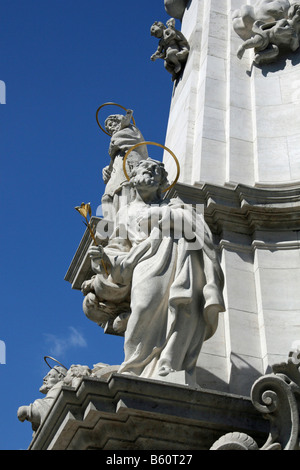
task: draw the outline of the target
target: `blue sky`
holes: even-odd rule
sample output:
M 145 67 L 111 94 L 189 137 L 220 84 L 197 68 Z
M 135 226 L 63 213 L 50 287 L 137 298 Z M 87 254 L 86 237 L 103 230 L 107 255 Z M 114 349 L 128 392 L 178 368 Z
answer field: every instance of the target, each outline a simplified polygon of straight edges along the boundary
M 108 149 L 109 139 L 97 126 L 95 115 L 97 108 L 105 102 L 114 101 L 134 110 L 134 117 L 146 140 L 164 144 L 173 84 L 170 76 L 164 69 L 162 61 L 151 62 L 150 57 L 157 48 L 157 40 L 150 35 L 150 25 L 157 20 L 165 21 L 169 18 L 164 8 L 163 0 L 1 0 L 0 52 L 1 56 L 0 79 L 6 83 L 6 104 L 0 106 L 0 121 L 1 261 L 1 319 L 0 338 L 6 345 L 6 364 L 0 364 L 0 393 L 1 413 L 0 450 L 26 449 L 31 441 L 32 431 L 29 422 L 22 423 L 17 420 L 17 408 L 44 396 L 38 391 L 43 377 L 49 370 L 43 359 L 44 355 L 52 355 L 67 366 L 80 363 L 91 366 L 98 362 L 119 364 L 123 357 L 123 339 L 104 334 L 101 328 L 87 319 L 82 311 L 82 293 L 73 290 L 64 278 L 84 231 L 82 219 L 73 208 L 83 202 L 90 202 L 94 214 L 100 202 L 104 187 L 101 178 L 102 168 L 109 163 Z M 99 117 L 104 118 L 118 110 L 107 108 Z M 160 158 L 155 149 L 155 158 Z

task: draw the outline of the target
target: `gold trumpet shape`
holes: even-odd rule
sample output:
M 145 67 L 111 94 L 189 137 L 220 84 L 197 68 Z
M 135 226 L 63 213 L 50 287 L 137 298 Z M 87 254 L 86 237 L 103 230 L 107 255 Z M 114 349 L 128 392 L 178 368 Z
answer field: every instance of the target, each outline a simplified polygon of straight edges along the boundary
M 75 209 L 76 210 L 86 219 L 87 219 L 88 214 L 91 218 L 91 208 L 90 203 L 86 203 L 82 202 L 80 206 L 76 206 Z

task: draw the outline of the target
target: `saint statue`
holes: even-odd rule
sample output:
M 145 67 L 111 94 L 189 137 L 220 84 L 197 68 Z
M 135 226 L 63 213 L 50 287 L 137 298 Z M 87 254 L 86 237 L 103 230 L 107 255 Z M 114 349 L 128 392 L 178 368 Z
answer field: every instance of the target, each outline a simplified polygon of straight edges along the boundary
M 175 371 L 185 371 L 194 378 L 197 359 L 204 340 L 212 336 L 217 328 L 219 312 L 224 311 L 223 291 L 223 276 L 214 247 L 211 234 L 202 216 L 197 216 L 195 209 L 176 198 L 168 200 L 162 197 L 167 184 L 167 174 L 162 163 L 149 158 L 139 162 L 133 169 L 129 183 L 133 194 L 130 202 L 120 210 L 116 218 L 114 231 L 110 237 L 106 246 L 92 246 L 89 250 L 92 268 L 95 274 L 91 280 L 85 282 L 82 289 L 85 296 L 84 311 L 89 318 L 100 325 L 107 317 L 106 305 L 123 305 L 126 316 L 116 318 L 119 327 L 124 329 L 124 346 L 125 356 L 118 372 L 149 378 L 163 377 Z M 106 266 L 106 273 L 103 269 L 102 259 Z
M 128 193 L 126 185 L 127 181 L 123 171 L 123 159 L 128 149 L 136 144 L 145 140 L 139 129 L 135 125 L 130 122 L 133 114 L 133 110 L 127 110 L 126 115 L 116 114 L 108 116 L 105 122 L 105 127 L 107 132 L 111 137 L 108 153 L 110 157 L 110 164 L 104 168 L 102 173 L 104 182 L 106 184 L 105 191 L 102 198 L 102 209 L 104 218 L 108 220 L 113 221 L 120 207 L 121 196 L 128 197 Z M 130 158 L 127 163 L 129 175 L 134 165 L 141 160 L 148 157 L 147 146 L 141 146 L 136 151 L 132 152 Z
M 31 404 L 19 407 L 17 415 L 19 420 L 22 422 L 27 421 L 31 422 L 33 431 L 36 431 L 46 416 L 64 384 L 64 381 L 67 371 L 65 368 L 58 366 L 54 366 L 43 379 L 43 383 L 39 390 L 42 394 L 46 395 L 45 398 L 37 399 Z

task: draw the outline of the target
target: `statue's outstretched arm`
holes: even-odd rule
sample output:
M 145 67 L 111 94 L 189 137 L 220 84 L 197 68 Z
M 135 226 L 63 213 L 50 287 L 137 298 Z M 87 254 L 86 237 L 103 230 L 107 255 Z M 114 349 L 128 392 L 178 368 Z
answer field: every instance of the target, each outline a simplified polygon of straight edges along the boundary
M 128 109 L 125 116 L 123 117 L 120 128 L 123 129 L 129 126 L 133 115 L 133 110 Z

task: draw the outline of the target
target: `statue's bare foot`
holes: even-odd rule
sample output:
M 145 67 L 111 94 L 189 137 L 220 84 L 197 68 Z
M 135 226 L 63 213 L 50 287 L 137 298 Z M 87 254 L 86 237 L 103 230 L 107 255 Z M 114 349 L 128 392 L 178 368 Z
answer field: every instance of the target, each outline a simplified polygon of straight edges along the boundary
M 162 376 L 166 376 L 170 373 L 175 372 L 175 370 L 168 366 L 164 366 L 160 367 L 160 368 L 158 372 L 158 375 Z

